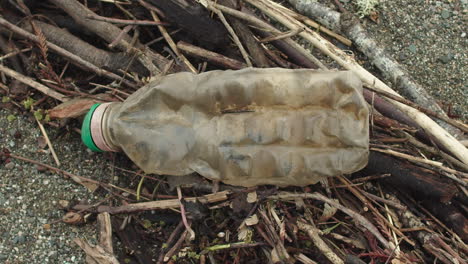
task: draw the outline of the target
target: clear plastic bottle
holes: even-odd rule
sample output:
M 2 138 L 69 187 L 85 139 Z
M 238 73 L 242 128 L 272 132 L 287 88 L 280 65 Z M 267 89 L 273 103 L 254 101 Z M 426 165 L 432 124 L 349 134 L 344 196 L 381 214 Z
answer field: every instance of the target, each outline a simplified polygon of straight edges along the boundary
M 83 140 L 93 150 L 124 151 L 132 161 L 147 173 L 174 175 L 184 175 L 196 172 L 205 177 L 234 185 L 247 186 L 270 184 L 281 186 L 293 185 L 301 186 L 315 183 L 325 177 L 351 173 L 364 167 L 367 163 L 369 150 L 368 107 L 362 95 L 362 84 L 358 77 L 348 71 L 318 71 L 305 69 L 295 70 L 274 68 L 266 69 L 249 68 L 236 71 L 212 71 L 196 75 L 186 72 L 168 75 L 141 88 L 122 103 L 109 103 L 94 106 L 85 119 L 83 126 Z

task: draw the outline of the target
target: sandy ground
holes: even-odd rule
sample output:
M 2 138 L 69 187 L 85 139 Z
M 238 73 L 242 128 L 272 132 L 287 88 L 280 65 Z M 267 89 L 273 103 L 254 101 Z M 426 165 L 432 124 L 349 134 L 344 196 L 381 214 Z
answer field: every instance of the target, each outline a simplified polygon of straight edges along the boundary
M 467 103 L 468 94 L 467 83 L 467 38 L 466 34 L 467 1 L 458 0 L 446 1 L 403 0 L 388 0 L 383 2 L 377 9 L 380 19 L 378 24 L 364 18 L 364 24 L 398 61 L 406 66 L 417 81 L 426 87 L 439 103 L 446 107 L 451 106 L 454 114 L 468 118 Z M 94 243 L 96 239 L 95 222 L 79 226 L 72 226 L 57 222 L 64 213 L 58 206 L 59 200 L 94 202 L 103 198 L 102 194 L 89 193 L 85 188 L 59 175 L 43 171 L 35 165 L 12 159 L 9 164 L 0 164 L 0 263 L 85 263 L 83 253 L 71 240 L 76 237 L 84 238 Z M 60 168 L 69 172 L 94 179 L 108 181 L 114 176 L 110 169 L 111 163 L 105 154 L 90 153 L 81 143 L 78 133 L 62 131 L 46 127 L 62 164 Z M 7 148 L 13 153 L 55 166 L 54 162 L 49 153 L 41 145 L 41 133 L 34 120 L 19 112 L 0 109 L 0 149 Z M 343 1 L 346 7 L 352 9 L 352 1 Z M 15 116 L 15 120 L 9 121 L 7 116 Z

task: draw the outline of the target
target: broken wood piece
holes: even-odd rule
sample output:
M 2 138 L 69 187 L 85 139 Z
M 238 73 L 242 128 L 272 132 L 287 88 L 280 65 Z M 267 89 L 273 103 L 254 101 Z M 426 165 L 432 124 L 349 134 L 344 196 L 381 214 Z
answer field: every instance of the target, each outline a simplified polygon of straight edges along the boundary
M 86 18 L 94 20 L 102 21 L 117 24 L 132 25 L 153 26 L 159 26 L 157 25 L 167 26 L 168 24 L 169 23 L 144 20 L 131 20 L 112 18 L 108 17 L 100 16 L 96 14 L 92 14 L 87 16 L 86 17 Z
M 99 243 L 102 248 L 108 253 L 112 255 L 114 254 L 113 248 L 112 237 L 112 225 L 110 217 L 110 213 L 104 212 L 97 215 L 97 223 L 98 221 L 100 235 L 99 236 Z
M 37 117 L 34 114 L 34 118 L 35 118 L 38 125 L 43 136 L 44 137 L 47 144 L 54 160 L 57 165 L 58 166 L 62 165 L 61 164 L 55 151 L 52 144 L 44 127 Z
M 183 52 L 191 56 L 203 59 L 211 63 L 224 68 L 238 70 L 247 67 L 247 65 L 234 59 L 230 58 L 214 52 L 207 50 L 201 48 L 187 43 L 182 41 L 177 42 L 177 47 Z
M 87 242 L 82 239 L 76 238 L 73 241 L 85 251 L 87 255 L 91 257 L 96 263 L 103 264 L 119 264 L 119 262 L 114 255 L 107 252 L 101 247 L 99 245 L 93 246 L 92 246 Z
M 110 214 L 114 214 L 134 212 L 150 210 L 164 209 L 177 208 L 180 206 L 179 199 L 168 199 L 170 200 L 165 200 L 146 202 L 130 204 L 116 207 L 104 206 L 98 206 L 98 212 L 109 212 Z M 185 201 L 193 202 L 197 201 L 203 204 L 212 203 L 223 201 L 228 199 L 228 195 L 232 192 L 228 191 L 223 191 L 217 193 L 205 195 L 198 197 L 194 197 L 184 198 Z
M 359 76 L 364 83 L 378 89 L 400 96 L 400 95 L 379 79 L 365 69 L 350 56 L 343 51 L 332 44 L 314 31 L 306 28 L 306 30 L 298 34 L 333 59 L 339 64 Z M 463 146 L 457 139 L 441 127 L 438 124 L 423 113 L 413 108 L 395 101 L 390 102 L 405 113 L 424 129 L 426 133 L 430 134 L 453 154 L 463 162 L 468 164 L 468 149 Z M 264 12 L 273 19 L 275 19 L 291 30 L 304 27 L 302 23 L 282 12 L 275 9 L 269 0 L 244 0 Z

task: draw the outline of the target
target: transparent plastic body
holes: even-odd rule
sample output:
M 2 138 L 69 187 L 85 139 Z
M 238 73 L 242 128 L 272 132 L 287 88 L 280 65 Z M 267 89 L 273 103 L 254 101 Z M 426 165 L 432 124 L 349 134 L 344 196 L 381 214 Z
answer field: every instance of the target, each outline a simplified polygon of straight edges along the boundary
M 351 173 L 364 167 L 367 163 L 369 149 L 368 108 L 363 98 L 361 81 L 350 72 L 342 72 L 281 69 L 277 68 L 265 69 L 250 68 L 237 71 L 212 71 L 196 75 L 185 72 L 166 76 L 141 88 L 124 102 L 111 104 L 103 117 L 103 135 L 109 144 L 120 148 L 142 169 L 147 173 L 175 175 L 184 175 L 196 172 L 205 177 L 238 186 L 250 186 L 268 184 L 283 186 L 293 185 L 301 186 L 315 183 L 326 177 Z

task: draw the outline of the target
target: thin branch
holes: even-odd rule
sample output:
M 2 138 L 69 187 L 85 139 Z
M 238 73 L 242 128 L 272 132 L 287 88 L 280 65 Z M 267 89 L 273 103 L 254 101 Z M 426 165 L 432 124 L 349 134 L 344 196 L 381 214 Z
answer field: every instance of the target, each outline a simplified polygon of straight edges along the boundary
M 0 71 L 13 78 L 47 95 L 62 102 L 68 101 L 70 99 L 66 97 L 66 96 L 51 89 L 42 84 L 37 82 L 30 78 L 4 66 L 0 64 Z

